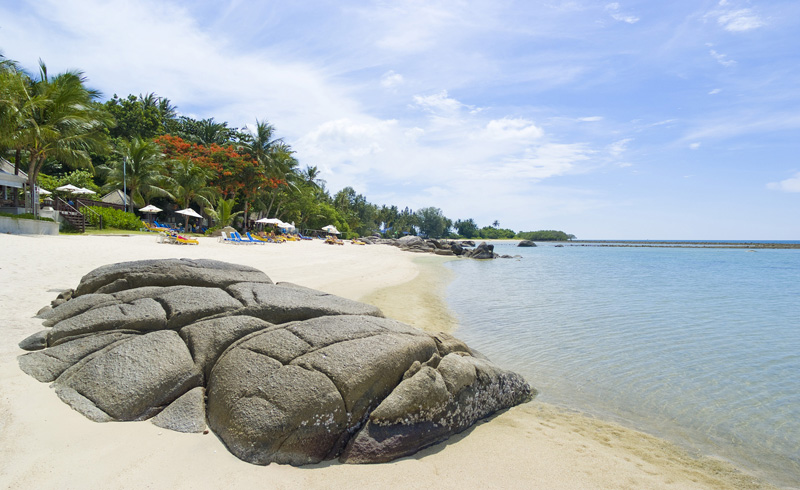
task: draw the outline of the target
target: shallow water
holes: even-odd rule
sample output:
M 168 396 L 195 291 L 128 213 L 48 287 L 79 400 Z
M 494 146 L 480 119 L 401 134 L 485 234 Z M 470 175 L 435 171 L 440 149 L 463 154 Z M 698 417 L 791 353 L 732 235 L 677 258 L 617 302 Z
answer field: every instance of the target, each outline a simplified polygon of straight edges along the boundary
M 743 249 L 558 247 L 543 243 L 535 248 L 517 248 L 515 243 L 496 243 L 495 252 L 525 257 L 491 261 L 457 260 L 446 264 L 456 273 L 446 296 L 461 325 L 455 334 L 502 366 L 522 373 L 540 392 L 539 399 L 623 423 L 667 439 L 702 453 L 726 459 L 779 485 L 800 486 L 800 250 L 760 250 L 753 253 Z

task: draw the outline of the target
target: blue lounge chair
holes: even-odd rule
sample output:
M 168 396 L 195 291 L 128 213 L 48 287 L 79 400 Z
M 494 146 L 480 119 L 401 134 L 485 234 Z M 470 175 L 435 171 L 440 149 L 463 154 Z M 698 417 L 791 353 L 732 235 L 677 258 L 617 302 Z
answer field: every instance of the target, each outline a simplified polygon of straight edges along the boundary
M 235 240 L 228 238 L 225 232 L 221 232 L 221 234 L 218 240 L 219 242 L 228 243 L 235 243 Z
M 252 243 L 248 240 L 244 240 L 239 233 L 235 231 L 231 233 L 231 239 L 232 239 L 234 243 L 241 244 L 250 244 Z
M 249 232 L 247 232 L 246 235 L 248 239 L 249 240 L 244 240 L 247 242 L 249 241 L 251 243 L 264 245 L 267 242 L 260 240 L 256 239 L 251 236 Z

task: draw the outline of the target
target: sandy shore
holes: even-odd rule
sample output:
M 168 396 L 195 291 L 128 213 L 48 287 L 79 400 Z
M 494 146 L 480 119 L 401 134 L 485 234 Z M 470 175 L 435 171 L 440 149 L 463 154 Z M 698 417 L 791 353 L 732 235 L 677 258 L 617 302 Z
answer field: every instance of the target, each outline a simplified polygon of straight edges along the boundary
M 500 414 L 447 441 L 392 463 L 373 465 L 344 465 L 334 462 L 297 468 L 275 464 L 265 467 L 248 464 L 232 456 L 214 435 L 178 434 L 144 422 L 98 424 L 90 421 L 59 400 L 48 386 L 24 374 L 17 366 L 18 342 L 42 327 L 32 316 L 61 290 L 76 287 L 80 277 L 98 266 L 118 261 L 175 257 L 210 258 L 251 265 L 263 270 L 275 281 L 287 281 L 380 306 L 387 315 L 427 330 L 454 330 L 455 322 L 440 298 L 449 273 L 438 258 L 405 253 L 388 246 L 327 246 L 318 241 L 259 246 L 236 246 L 217 243 L 215 239 L 201 239 L 200 247 L 157 244 L 153 236 L 63 236 L 53 237 L 0 235 L 0 309 L 3 321 L 0 325 L 0 488 L 26 489 L 141 488 L 402 488 L 697 489 L 771 488 L 723 463 L 706 459 L 693 459 L 674 446 L 653 437 L 534 401 Z

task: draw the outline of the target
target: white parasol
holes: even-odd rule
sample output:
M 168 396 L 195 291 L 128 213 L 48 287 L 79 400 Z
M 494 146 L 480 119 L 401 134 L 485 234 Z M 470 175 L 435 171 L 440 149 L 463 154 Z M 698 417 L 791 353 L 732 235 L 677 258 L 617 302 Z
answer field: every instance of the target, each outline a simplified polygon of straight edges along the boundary
M 80 189 L 80 188 L 71 184 L 66 184 L 55 189 L 56 191 L 67 192 L 72 193 Z
M 191 208 L 187 208 L 180 210 L 176 211 L 176 213 L 191 217 L 199 218 L 203 217 Z

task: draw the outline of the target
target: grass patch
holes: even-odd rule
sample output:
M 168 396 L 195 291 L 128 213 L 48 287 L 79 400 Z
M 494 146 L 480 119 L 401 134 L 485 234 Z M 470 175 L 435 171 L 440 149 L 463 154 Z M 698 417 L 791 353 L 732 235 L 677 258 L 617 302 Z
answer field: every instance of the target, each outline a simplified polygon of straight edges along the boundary
M 42 217 L 35 217 L 32 213 L 16 214 L 4 213 L 0 212 L 0 216 L 7 217 L 14 219 L 23 219 L 32 220 L 45 221 L 54 222 L 54 220 L 50 218 Z

